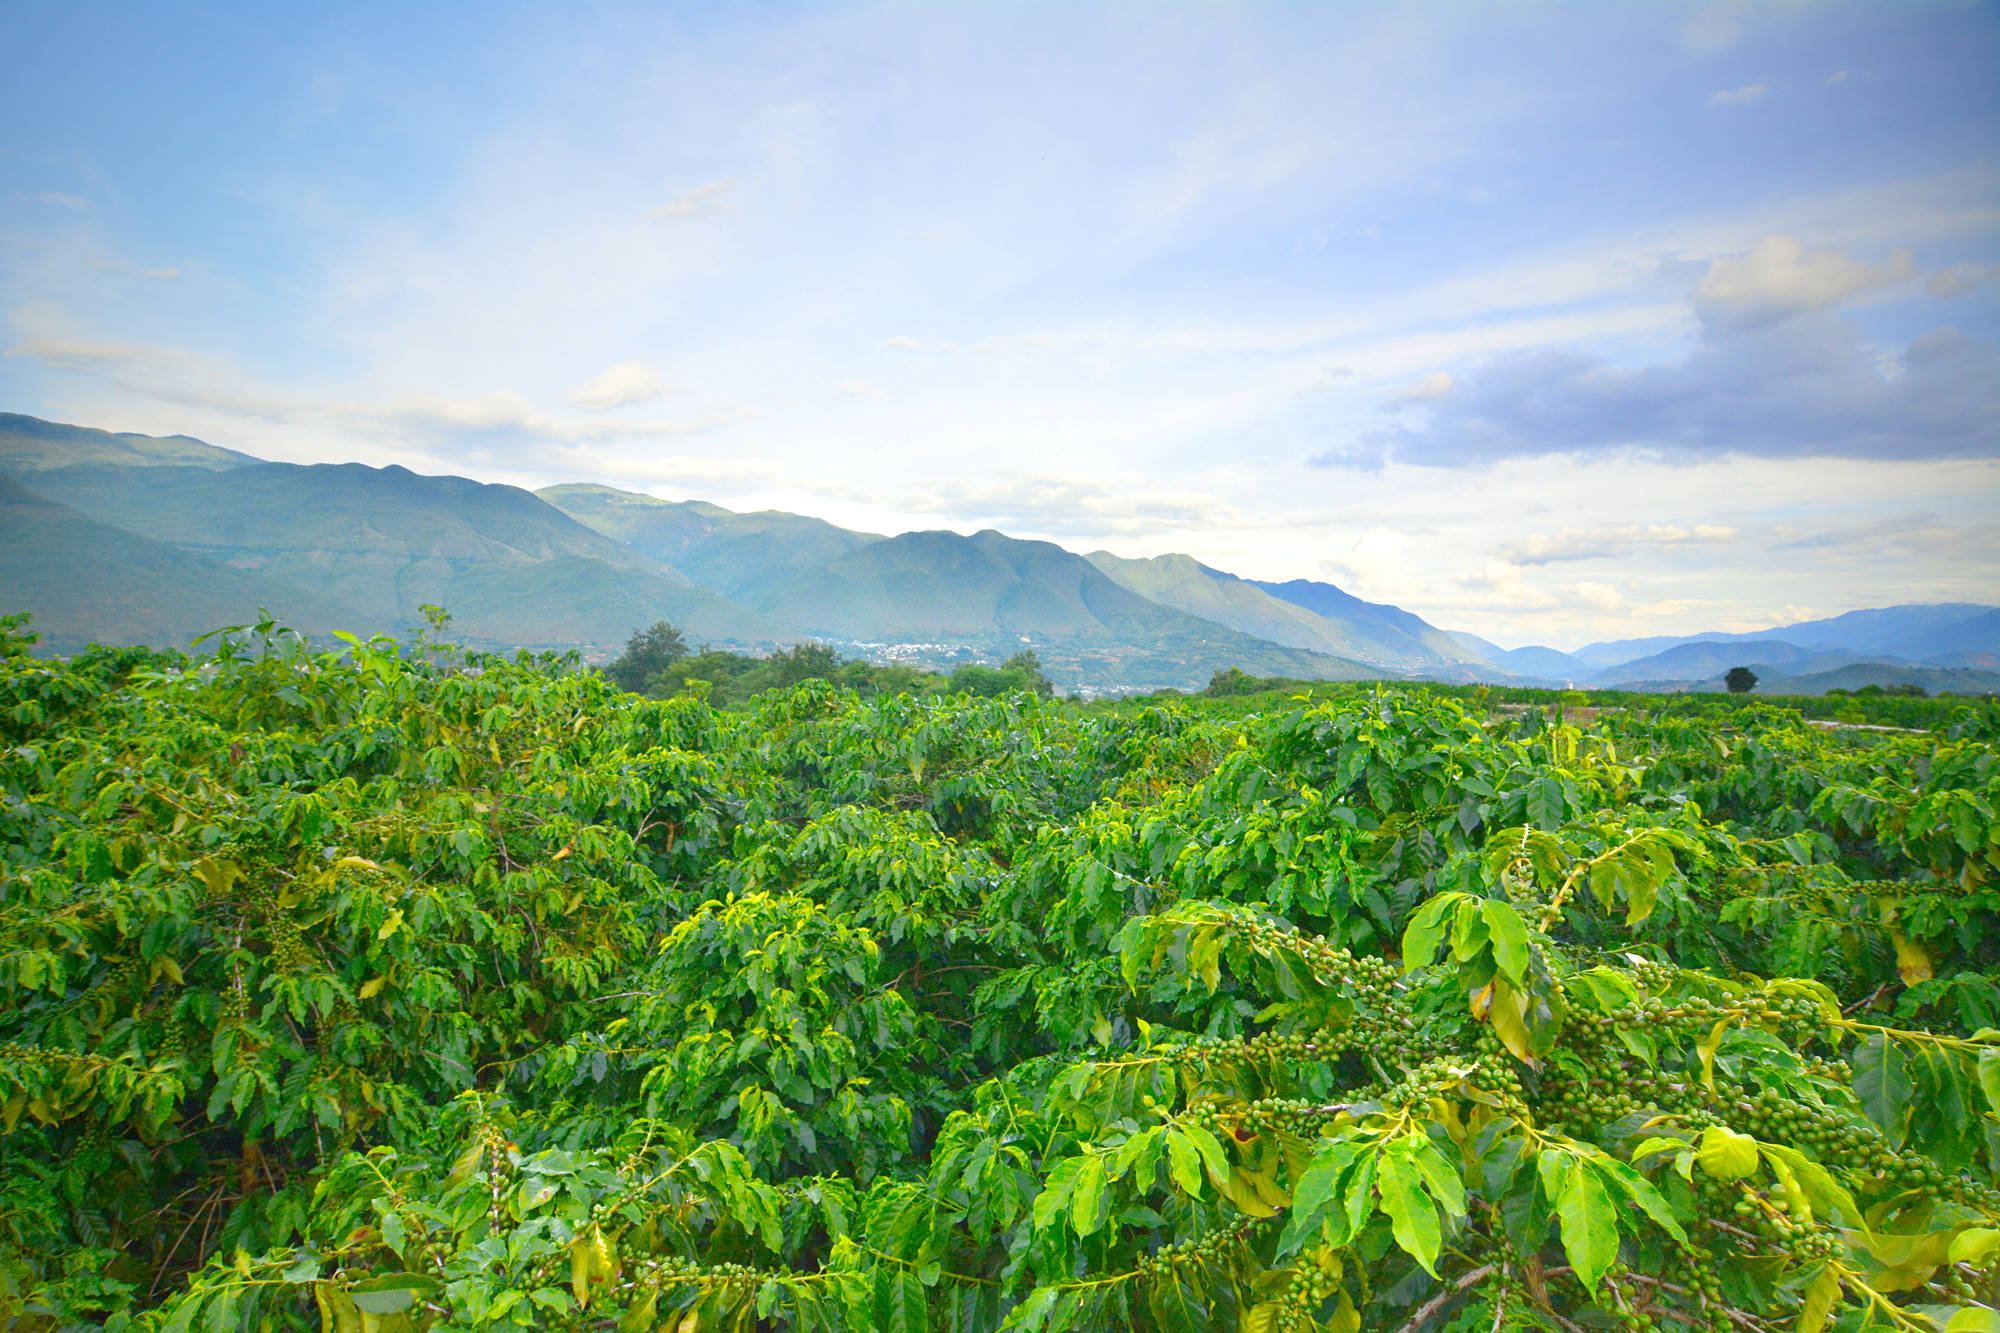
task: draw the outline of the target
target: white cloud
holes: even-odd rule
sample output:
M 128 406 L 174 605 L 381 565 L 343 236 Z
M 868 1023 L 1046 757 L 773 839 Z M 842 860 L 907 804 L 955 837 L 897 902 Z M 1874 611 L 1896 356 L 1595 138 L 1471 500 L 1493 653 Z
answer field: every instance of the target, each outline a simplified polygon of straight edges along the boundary
M 156 281 L 177 281 L 184 275 L 178 266 L 145 267 L 112 255 L 100 254 L 88 259 L 89 266 L 97 271 L 139 277 Z
M 1391 404 L 1408 404 L 1432 402 L 1447 396 L 1454 387 L 1454 379 L 1447 371 L 1435 370 L 1400 387 L 1387 396 L 1386 401 Z
M 1994 277 L 2000 266 L 1971 264 L 1960 264 L 1941 269 L 1931 274 L 1925 283 L 1925 290 L 1934 297 L 1951 298 L 1966 294 Z
M 1626 556 L 1643 549 L 1733 541 L 1741 535 L 1735 527 L 1707 523 L 1669 524 L 1625 524 L 1614 527 L 1586 529 L 1565 528 L 1555 535 L 1535 533 L 1507 545 L 1499 554 L 1513 564 L 1537 565 L 1563 561 L 1607 559 Z
M 1847 81 L 1850 76 L 1849 71 L 1841 70 L 1828 75 L 1825 81 L 1825 85 L 1831 87 Z
M 1609 584 L 1587 581 L 1565 585 L 1563 590 L 1574 599 L 1602 612 L 1615 612 L 1624 605 L 1624 595 L 1619 589 Z
M 928 343 L 906 335 L 893 336 L 885 341 L 884 350 L 916 351 L 955 354 L 963 352 L 984 355 L 1045 350 L 1077 342 L 1077 334 L 1036 333 L 1032 334 L 995 336 L 967 346 L 954 341 Z
M 1709 105 L 1714 106 L 1741 105 L 1759 100 L 1770 92 L 1769 85 L 1760 83 L 1741 86 L 1732 90 L 1716 90 L 1709 98 Z
M 1809 250 L 1796 236 L 1769 236 L 1746 254 L 1713 259 L 1696 293 L 1697 304 L 1706 313 L 1719 315 L 1738 324 L 1764 323 L 1794 312 L 1834 306 L 1863 291 L 1910 280 L 1915 276 L 1914 258 L 1908 249 L 1893 250 L 1888 264 L 1875 265 L 1859 262 L 1833 249 Z
M 839 385 L 835 392 L 841 397 L 854 398 L 880 398 L 885 396 L 884 391 L 875 386 L 861 380 L 849 380 Z
M 1102 476 L 1039 473 L 1028 475 L 999 475 L 948 480 L 900 489 L 887 498 L 899 513 L 942 517 L 964 527 L 998 526 L 1012 535 L 1057 538 L 1157 537 L 1173 531 L 1235 525 L 1246 521 L 1241 511 L 1198 489 L 1165 487 L 1143 476 Z M 840 484 L 813 488 L 880 503 L 885 498 L 879 488 Z
M 1547 611 L 1560 606 L 1560 600 L 1549 590 L 1530 584 L 1519 567 L 1504 561 L 1487 561 L 1477 573 L 1463 576 L 1455 581 L 1461 589 L 1471 594 L 1485 607 L 1508 611 Z
M 28 196 L 35 201 L 53 205 L 76 211 L 88 210 L 91 206 L 91 201 L 82 197 L 56 192 L 44 192 Z
M 1059 340 L 1049 333 L 989 338 L 966 349 L 974 354 L 989 354 L 1022 351 L 1038 351 L 1056 346 Z
M 682 191 L 651 210 L 649 216 L 656 219 L 669 220 L 688 219 L 727 208 L 739 187 L 739 182 L 731 178 L 707 182 Z
M 142 367 L 185 372 L 196 364 L 197 358 L 183 350 L 142 344 L 108 342 L 77 334 L 64 313 L 43 309 L 24 309 L 13 312 L 12 323 L 25 337 L 5 348 L 0 357 L 34 359 L 57 369 L 88 373 L 104 373 Z
M 221 362 L 175 348 L 105 342 L 35 330 L 59 327 L 61 321 L 42 314 L 17 315 L 14 323 L 31 334 L 0 352 L 7 359 L 31 359 L 55 369 L 106 382 L 127 393 L 154 401 L 202 409 L 238 419 L 274 424 L 329 427 L 363 436 L 422 439 L 492 452 L 496 448 L 531 449 L 593 441 L 677 439 L 711 432 L 756 415 L 748 409 L 727 404 L 688 420 L 597 421 L 558 417 L 538 408 L 523 394 L 510 390 L 464 395 L 404 393 L 383 400 L 318 398 L 244 386 L 241 374 Z
M 1705 10 L 1682 26 L 1681 32 L 1684 43 L 1692 50 L 1706 54 L 1716 53 L 1734 47 L 1743 37 L 1744 25 L 1738 6 L 1716 5 Z
M 639 361 L 629 360 L 609 367 L 575 390 L 571 397 L 573 404 L 587 411 L 604 412 L 624 405 L 655 400 L 670 392 L 670 387 L 658 374 Z
M 1310 380 L 1296 391 L 1301 394 L 1321 393 L 1329 391 L 1355 376 L 1356 372 L 1350 367 L 1343 365 L 1330 365 L 1317 368 L 1313 373 Z

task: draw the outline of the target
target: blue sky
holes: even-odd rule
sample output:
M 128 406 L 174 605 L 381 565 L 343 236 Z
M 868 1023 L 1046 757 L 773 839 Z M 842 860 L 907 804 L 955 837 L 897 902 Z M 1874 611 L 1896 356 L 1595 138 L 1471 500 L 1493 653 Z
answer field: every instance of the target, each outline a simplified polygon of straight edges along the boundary
M 780 506 L 879 531 L 990 527 L 1133 556 L 1180 550 L 1249 577 L 1318 577 L 1511 645 L 1736 627 L 1904 601 L 2000 599 L 2000 10 L 1989 4 L 1533 5 L 207 6 L 0 3 L 11 58 L 0 96 L 0 410 L 208 440 L 278 460 L 359 460 L 527 484 L 587 479 L 744 508 Z

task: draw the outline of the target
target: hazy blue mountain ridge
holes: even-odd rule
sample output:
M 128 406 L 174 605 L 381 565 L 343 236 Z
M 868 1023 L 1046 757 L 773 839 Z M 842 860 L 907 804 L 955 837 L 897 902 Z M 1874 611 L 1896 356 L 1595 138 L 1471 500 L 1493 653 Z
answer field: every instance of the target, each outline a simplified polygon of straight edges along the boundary
M 402 630 L 418 622 L 422 604 L 446 606 L 459 636 L 478 647 L 577 647 L 596 660 L 615 652 L 633 630 L 665 618 L 696 642 L 755 651 L 814 636 L 885 655 L 1002 656 L 1032 646 L 1064 685 L 1103 688 L 1199 687 L 1216 670 L 1323 680 L 1402 676 L 1673 689 L 1703 686 L 1734 665 L 1749 665 L 1772 683 L 1865 672 L 1921 671 L 1964 688 L 2000 663 L 2000 609 L 1967 603 L 1880 608 L 1748 634 L 1668 636 L 1596 643 L 1569 655 L 1540 645 L 1508 650 L 1475 635 L 1448 633 L 1398 606 L 1368 602 L 1322 581 L 1250 581 L 1179 554 L 1136 560 L 984 532 L 925 531 L 886 537 L 783 511 L 736 512 L 704 501 L 671 501 L 597 485 L 558 485 L 541 491 L 355 464 L 275 464 L 189 438 L 119 434 L 0 413 L 0 608 L 34 611 L 54 650 L 87 641 L 175 643 L 267 608 L 301 629 Z
M 1451 630 L 1449 635 L 1478 660 L 1517 676 L 1556 682 L 1569 682 L 1583 679 L 1593 674 L 1595 669 L 1587 666 L 1568 653 L 1543 645 L 1532 645 L 1510 650 L 1468 632 Z
M 1632 681 L 1657 680 L 1697 680 L 1722 677 L 1733 666 L 1744 665 L 1792 675 L 1831 670 L 1866 660 L 1899 667 L 1917 665 L 1904 659 L 1806 647 L 1776 639 L 1701 641 L 1676 645 L 1659 653 L 1604 669 L 1589 678 L 1591 685 L 1613 687 Z
M 422 604 L 444 605 L 453 614 L 455 632 L 481 646 L 616 648 L 636 626 L 670 618 L 693 637 L 744 648 L 776 644 L 782 631 L 710 589 L 695 586 L 678 570 L 623 547 L 519 488 L 354 464 L 302 465 L 248 462 L 223 471 L 208 467 L 95 465 L 57 467 L 33 474 L 50 496 L 97 520 L 263 578 L 268 585 L 312 591 L 346 605 L 370 626 L 405 627 L 419 622 Z
M 0 609 L 32 611 L 42 651 L 71 653 L 93 642 L 184 647 L 196 636 L 221 627 L 252 621 L 263 607 L 288 626 L 317 635 L 340 629 L 365 635 L 395 626 L 327 595 L 225 565 L 204 556 L 93 519 L 74 508 L 46 498 L 12 477 L 0 475 Z
M 1363 602 L 1364 613 L 1350 617 L 1343 606 L 1331 617 L 1271 594 L 1258 584 L 1208 566 L 1187 555 L 1175 554 L 1143 559 L 1126 559 L 1101 550 L 1084 557 L 1114 581 L 1147 599 L 1280 645 L 1341 656 L 1379 667 L 1474 672 L 1476 665 L 1461 649 L 1452 660 L 1440 658 L 1400 629 L 1384 634 L 1380 618 Z
M 1405 661 L 1462 674 L 1469 678 L 1477 675 L 1478 658 L 1452 636 L 1402 608 L 1383 603 L 1370 603 L 1326 582 L 1301 579 L 1279 582 L 1251 581 L 1255 587 L 1325 618 L 1347 625 L 1367 638 L 1384 661 Z
M 1593 643 L 1576 650 L 1574 656 L 1599 670 L 1648 657 L 1680 645 L 1697 642 L 1781 641 L 1800 647 L 1882 655 L 1916 661 L 1947 653 L 2000 653 L 2000 609 L 1975 603 L 1937 603 L 1874 608 L 1750 632 L 1715 632 L 1676 636 L 1661 636 Z

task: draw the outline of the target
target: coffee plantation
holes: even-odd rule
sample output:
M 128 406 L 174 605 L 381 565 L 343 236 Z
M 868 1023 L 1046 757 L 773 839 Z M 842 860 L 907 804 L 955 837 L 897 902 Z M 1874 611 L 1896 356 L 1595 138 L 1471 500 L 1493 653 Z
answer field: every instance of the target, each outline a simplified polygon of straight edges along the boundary
M 0 666 L 0 1323 L 17 1330 L 1011 1330 L 1709 1330 L 2000 1330 L 2000 707 L 1984 700 L 1839 700 L 1868 730 L 1753 701 L 1526 698 L 1426 685 L 1349 685 L 1083 707 L 1024 694 L 866 698 L 815 680 L 720 709 L 697 688 L 646 700 L 565 659 L 473 657 L 431 643 L 343 642 L 331 653 L 267 624 L 220 637 L 194 656 L 123 649 L 36 660 L 11 624 Z

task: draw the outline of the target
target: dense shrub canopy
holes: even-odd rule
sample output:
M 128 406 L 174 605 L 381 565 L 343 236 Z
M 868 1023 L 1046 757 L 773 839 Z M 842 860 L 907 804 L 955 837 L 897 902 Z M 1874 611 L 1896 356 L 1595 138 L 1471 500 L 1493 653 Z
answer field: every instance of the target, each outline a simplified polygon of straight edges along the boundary
M 646 700 L 558 659 L 505 661 L 377 642 L 322 653 L 266 626 L 195 658 L 99 649 L 56 663 L 0 651 L 0 1319 L 20 1329 L 649 1329 L 1992 1329 L 2000 1166 L 2000 720 L 1992 703 L 1839 700 L 1900 731 L 1815 726 L 1790 709 L 1728 701 L 1504 707 L 1469 689 L 1348 687 L 1086 708 L 1019 693 L 866 699 L 815 679 L 723 711 L 697 694 Z

